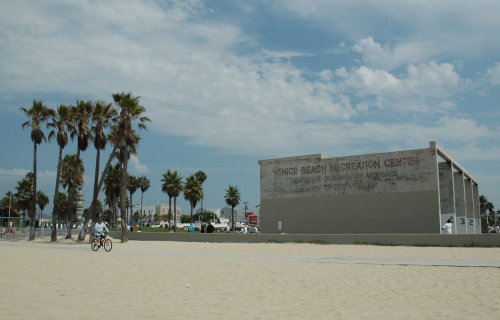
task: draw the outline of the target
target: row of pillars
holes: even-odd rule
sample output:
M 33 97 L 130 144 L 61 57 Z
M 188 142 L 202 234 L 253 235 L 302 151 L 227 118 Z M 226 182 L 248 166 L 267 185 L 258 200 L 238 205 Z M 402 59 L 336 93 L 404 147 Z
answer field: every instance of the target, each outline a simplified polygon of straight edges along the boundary
M 478 184 L 470 177 L 466 175 L 460 170 L 454 170 L 454 164 L 450 161 L 438 163 L 439 177 L 440 213 L 440 217 L 441 227 L 449 219 L 453 219 L 453 234 L 475 234 L 482 233 L 481 226 L 479 195 Z

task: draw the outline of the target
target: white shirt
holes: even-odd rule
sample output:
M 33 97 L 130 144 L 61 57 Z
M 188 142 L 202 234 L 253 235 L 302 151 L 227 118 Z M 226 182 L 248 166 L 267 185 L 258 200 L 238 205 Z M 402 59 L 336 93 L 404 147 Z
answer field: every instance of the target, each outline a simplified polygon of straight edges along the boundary
M 95 234 L 98 235 L 104 235 L 104 232 L 108 232 L 109 231 L 106 225 L 102 221 L 101 223 L 97 222 L 95 225 Z
M 448 222 L 443 225 L 442 230 L 444 230 L 444 233 L 447 234 L 452 234 L 452 226 L 453 226 L 451 222 Z

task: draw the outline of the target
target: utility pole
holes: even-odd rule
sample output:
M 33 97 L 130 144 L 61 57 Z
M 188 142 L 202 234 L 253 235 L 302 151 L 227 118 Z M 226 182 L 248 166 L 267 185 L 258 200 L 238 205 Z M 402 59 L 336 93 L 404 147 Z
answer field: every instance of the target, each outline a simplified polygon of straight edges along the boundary
M 248 202 L 246 201 L 243 202 L 244 206 L 244 215 L 246 221 L 247 218 Z
M 8 217 L 7 230 L 10 231 L 10 222 L 11 210 L 12 194 L 13 193 L 9 192 L 9 204 Z

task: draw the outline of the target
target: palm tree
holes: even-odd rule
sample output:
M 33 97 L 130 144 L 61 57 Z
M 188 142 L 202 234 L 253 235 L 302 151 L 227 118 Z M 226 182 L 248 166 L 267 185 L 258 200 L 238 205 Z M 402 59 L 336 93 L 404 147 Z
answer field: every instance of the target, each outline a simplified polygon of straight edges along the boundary
M 177 171 L 166 170 L 168 172 L 164 172 L 162 176 L 163 176 L 162 182 L 162 192 L 163 192 L 167 193 L 169 200 L 169 210 L 168 215 L 169 223 L 172 216 L 172 205 L 171 201 L 175 194 L 176 189 L 177 191 L 177 197 L 178 195 L 179 189 L 175 187 L 179 186 L 178 185 L 177 180 L 180 182 L 181 179 Z M 174 223 L 174 230 L 175 228 L 175 221 Z
M 116 111 L 112 105 L 113 104 L 108 104 L 98 101 L 96 103 L 91 116 L 91 132 L 93 139 L 93 143 L 96 150 L 96 161 L 94 177 L 93 197 L 85 221 L 84 226 L 87 226 L 89 221 L 96 221 L 96 212 L 95 208 L 97 203 L 97 198 L 103 183 L 99 183 L 99 174 L 101 150 L 104 150 L 108 142 L 108 138 L 106 131 L 112 126 L 112 121 L 116 116 Z M 83 227 L 79 235 L 79 240 L 82 241 L 85 237 L 87 231 L 85 227 Z M 113 158 L 114 152 L 111 153 L 109 164 Z M 108 164 L 103 173 L 103 177 L 108 166 Z
M 76 193 L 83 185 L 83 181 L 84 167 L 82 161 L 74 154 L 70 155 L 66 155 L 62 161 L 61 166 L 61 181 L 63 188 L 68 188 L 68 194 L 69 204 L 68 202 L 66 221 L 67 219 L 67 232 L 66 239 L 71 238 L 72 234 L 72 229 L 73 219 L 75 208 L 75 203 L 72 199 L 76 199 Z
M 120 194 L 120 187 L 121 167 L 119 163 L 117 163 L 108 169 L 104 179 L 104 193 L 106 198 L 105 201 L 108 206 L 113 214 L 113 220 L 112 222 L 114 226 L 116 212 L 117 202 L 119 198 Z
M 13 206 L 18 212 L 23 212 L 24 217 L 26 213 L 30 211 L 32 203 L 32 195 L 34 176 L 33 172 L 28 172 L 23 179 L 17 182 L 16 191 L 13 198 L 15 199 Z
M 128 177 L 128 181 L 127 188 L 129 192 L 130 196 L 130 211 L 129 218 L 127 222 L 129 224 L 130 224 L 132 219 L 133 219 L 133 195 L 137 190 L 139 187 L 139 181 L 137 177 L 131 175 L 129 176 Z
M 57 167 L 56 179 L 54 197 L 53 203 L 52 222 L 51 243 L 57 240 L 56 234 L 57 226 L 56 219 L 58 208 L 58 201 L 59 189 L 62 155 L 63 150 L 68 143 L 68 132 L 74 131 L 74 125 L 73 127 L 71 110 L 69 106 L 60 105 L 51 117 L 51 121 L 47 123 L 47 127 L 51 130 L 48 137 L 50 142 L 55 136 L 59 147 L 59 151 Z
M 37 188 L 37 146 L 46 140 L 45 135 L 41 128 L 42 122 L 43 124 L 54 111 L 44 105 L 42 101 L 37 100 L 33 100 L 32 107 L 29 109 L 22 107 L 20 109 L 24 114 L 30 118 L 30 119 L 22 124 L 22 128 L 31 127 L 31 139 L 33 143 L 33 173 L 34 177 L 30 213 L 30 231 L 29 240 L 31 241 L 35 239 L 35 226 L 34 221 L 35 221 Z
M 191 223 L 193 223 L 194 222 L 193 217 L 193 210 L 196 206 L 197 202 L 203 197 L 203 193 L 201 188 L 201 184 L 199 180 L 197 179 L 195 175 L 190 175 L 186 180 L 184 187 L 184 197 L 186 201 L 189 201 L 191 209 L 190 217 L 191 219 Z
M 72 140 L 77 139 L 77 148 L 76 159 L 75 161 L 79 162 L 80 158 L 80 152 L 85 151 L 88 147 L 89 141 L 92 137 L 89 127 L 90 120 L 93 110 L 93 106 L 92 102 L 88 101 L 83 101 L 79 100 L 76 105 L 71 108 L 74 125 L 75 130 L 71 130 L 70 136 Z M 70 202 L 69 208 L 73 211 L 67 213 L 71 215 L 70 220 L 72 220 L 72 217 L 75 213 L 76 203 L 76 190 L 70 190 L 68 191 Z
M 49 202 L 49 199 L 47 195 L 46 194 L 39 190 L 37 193 L 37 203 L 40 209 L 40 219 L 39 224 L 41 228 L 41 226 L 43 215 L 43 211 L 45 207 Z
M 207 176 L 204 172 L 200 170 L 201 171 L 196 172 L 195 174 L 196 178 L 200 181 L 200 186 L 202 190 L 202 196 L 200 200 L 200 205 L 201 209 L 200 210 L 201 215 L 203 215 L 203 183 L 206 181 L 207 177 Z
M 141 191 L 141 202 L 140 217 L 143 213 L 143 194 L 149 189 L 150 185 L 150 181 L 146 176 L 142 176 L 138 178 L 139 182 L 139 186 Z
M 226 202 L 231 208 L 232 232 L 235 228 L 234 210 L 234 206 L 235 208 L 240 202 L 240 193 L 237 187 L 232 185 L 229 185 L 228 189 L 226 189 L 226 193 L 225 198 L 224 196 Z
M 120 183 L 120 211 L 122 220 L 121 223 L 122 229 L 121 242 L 127 242 L 128 240 L 126 224 L 126 191 L 128 171 L 129 148 L 134 148 L 138 143 L 140 137 L 135 132 L 133 128 L 133 122 L 138 119 L 138 129 L 146 129 L 145 122 L 150 121 L 149 118 L 140 116 L 147 110 L 140 103 L 140 97 L 135 97 L 130 93 L 120 93 L 113 94 L 113 99 L 115 103 L 120 109 L 120 113 L 118 118 L 119 138 L 116 142 L 122 154 L 120 158 L 121 168 L 122 169 Z
M 59 192 L 58 196 L 58 205 L 56 213 L 57 222 L 55 223 L 60 224 L 63 219 L 65 219 L 67 211 L 68 211 L 69 200 L 67 194 L 64 192 Z

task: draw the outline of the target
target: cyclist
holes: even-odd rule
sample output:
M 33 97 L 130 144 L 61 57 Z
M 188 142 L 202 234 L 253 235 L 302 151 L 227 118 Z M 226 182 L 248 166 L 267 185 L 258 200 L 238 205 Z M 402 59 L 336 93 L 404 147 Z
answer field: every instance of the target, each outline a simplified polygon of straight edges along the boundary
M 106 232 L 109 232 L 109 230 L 106 225 L 102 220 L 103 219 L 98 219 L 94 227 L 95 231 L 95 233 L 94 231 L 95 236 L 100 238 L 100 246 L 102 245 L 103 241 L 103 240 L 106 236 Z

